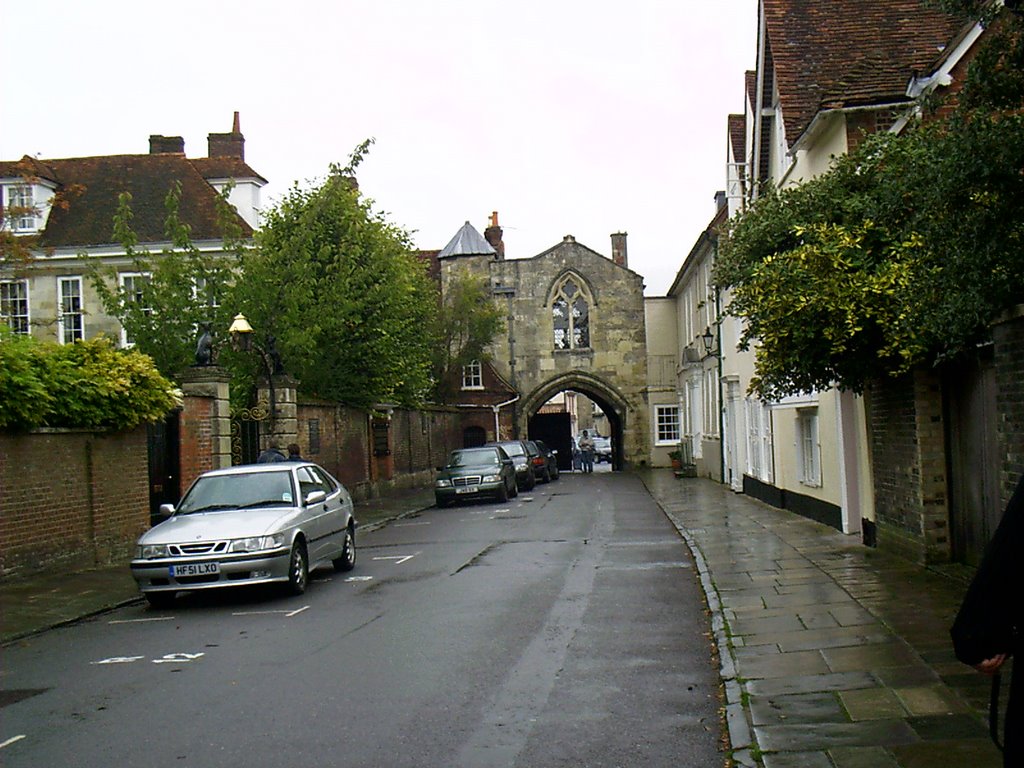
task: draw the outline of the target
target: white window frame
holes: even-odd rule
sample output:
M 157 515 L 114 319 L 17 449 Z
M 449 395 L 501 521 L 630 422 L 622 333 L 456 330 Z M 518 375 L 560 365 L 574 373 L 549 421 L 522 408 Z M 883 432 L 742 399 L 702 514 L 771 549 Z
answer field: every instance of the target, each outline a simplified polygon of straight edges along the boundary
M 800 471 L 799 480 L 801 484 L 812 487 L 821 487 L 821 453 L 818 412 L 818 408 L 802 408 L 797 410 L 796 421 L 798 467 Z
M 655 445 L 661 446 L 670 445 L 678 445 L 682 438 L 682 434 L 680 414 L 680 406 L 676 404 L 655 404 L 654 427 Z
M 703 387 L 703 435 L 710 437 L 719 437 L 720 432 L 719 423 L 719 398 L 717 369 L 709 368 L 704 370 Z
M 85 338 L 83 302 L 83 282 L 81 276 L 62 276 L 57 278 L 58 282 L 57 290 L 59 306 L 58 317 L 58 339 L 61 344 L 68 344 Z
M 148 282 L 151 278 L 151 273 L 145 272 L 120 272 L 118 276 L 119 285 L 122 291 L 128 290 L 128 283 L 132 284 L 132 290 L 135 294 L 131 301 L 138 301 L 138 293 L 133 282 L 137 279 L 141 279 Z M 134 341 L 130 339 L 126 330 L 122 326 L 121 331 L 121 347 L 128 348 L 134 346 Z M 144 311 L 152 312 L 152 308 L 144 308 Z
M 771 409 L 767 404 L 756 398 L 747 397 L 745 401 L 747 416 L 747 474 L 763 482 L 772 482 L 772 454 Z
M 0 321 L 5 322 L 15 334 L 30 335 L 31 320 L 29 287 L 27 279 L 16 279 L 12 280 L 0 280 Z M 23 304 L 23 311 L 10 313 L 13 304 Z M 15 289 L 21 295 L 15 296 L 11 295 Z M 22 309 L 19 305 L 15 309 Z
M 28 233 L 35 232 L 38 228 L 38 218 L 35 213 L 35 197 L 33 185 L 25 183 L 6 185 L 6 210 L 18 208 L 25 209 L 26 212 L 10 216 L 7 223 L 13 233 Z
M 474 360 L 462 367 L 462 390 L 483 390 L 482 371 L 482 363 L 478 360 Z

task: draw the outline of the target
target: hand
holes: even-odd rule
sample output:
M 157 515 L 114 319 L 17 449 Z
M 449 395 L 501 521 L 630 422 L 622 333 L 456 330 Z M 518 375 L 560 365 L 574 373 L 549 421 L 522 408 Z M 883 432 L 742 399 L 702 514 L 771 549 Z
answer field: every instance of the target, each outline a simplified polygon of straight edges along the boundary
M 982 673 L 987 675 L 991 675 L 997 672 L 1006 660 L 1009 654 L 1003 653 L 983 661 L 978 664 L 974 665 L 977 670 Z

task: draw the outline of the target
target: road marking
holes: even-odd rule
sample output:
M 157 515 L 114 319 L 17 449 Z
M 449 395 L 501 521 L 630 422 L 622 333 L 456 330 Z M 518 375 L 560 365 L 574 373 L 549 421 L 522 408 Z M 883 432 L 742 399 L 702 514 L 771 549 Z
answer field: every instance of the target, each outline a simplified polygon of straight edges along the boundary
M 6 748 L 6 747 L 23 739 L 26 738 L 26 735 L 19 735 L 8 739 L 0 744 L 0 749 Z
M 118 664 L 123 663 L 131 663 L 143 659 L 145 656 L 124 656 L 122 657 L 113 657 L 97 661 L 91 662 L 91 664 L 96 665 Z
M 394 560 L 396 565 L 401 564 L 415 557 L 416 553 L 412 555 L 400 556 L 381 556 L 371 558 L 374 560 Z
M 373 580 L 373 576 L 351 576 L 345 578 L 344 582 L 348 583 L 357 582 L 364 582 Z
M 431 525 L 431 521 L 425 521 L 421 522 L 399 523 L 394 524 L 394 527 L 401 527 L 424 526 Z
M 307 605 L 298 609 L 285 614 L 289 618 L 294 616 L 306 610 L 311 606 Z
M 161 658 L 152 660 L 152 663 L 189 663 L 204 656 L 203 652 L 193 654 L 185 653 L 176 653 L 168 654 Z
M 174 620 L 177 617 L 169 616 L 159 617 L 144 618 L 125 620 L 113 620 L 107 623 L 110 625 L 134 623 L 138 623 L 153 622 Z

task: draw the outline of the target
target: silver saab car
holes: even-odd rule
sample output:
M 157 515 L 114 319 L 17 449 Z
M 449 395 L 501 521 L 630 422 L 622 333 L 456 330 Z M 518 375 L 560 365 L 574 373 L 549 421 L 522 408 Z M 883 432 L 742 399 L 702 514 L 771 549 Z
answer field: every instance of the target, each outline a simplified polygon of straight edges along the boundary
M 339 572 L 353 569 L 356 559 L 355 536 L 356 524 L 351 496 L 342 484 L 319 466 L 305 462 L 280 462 L 268 464 L 241 466 L 207 472 L 197 478 L 177 506 L 163 505 L 160 513 L 167 518 L 140 537 L 130 568 L 144 596 L 153 607 L 169 607 L 178 592 L 258 584 L 283 583 L 293 595 L 306 590 L 310 571 L 330 563 Z

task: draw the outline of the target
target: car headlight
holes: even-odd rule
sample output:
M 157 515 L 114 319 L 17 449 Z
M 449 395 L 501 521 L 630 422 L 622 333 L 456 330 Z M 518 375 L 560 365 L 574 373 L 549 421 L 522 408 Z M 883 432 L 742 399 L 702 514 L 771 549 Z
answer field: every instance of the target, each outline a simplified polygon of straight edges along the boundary
M 276 549 L 282 547 L 284 543 L 284 534 L 275 534 L 275 535 L 259 537 L 249 537 L 240 539 L 232 540 L 229 546 L 229 552 L 234 553 L 243 552 L 252 552 Z
M 137 548 L 136 559 L 154 559 L 168 557 L 167 545 L 139 545 Z
M 440 488 L 444 488 L 451 487 L 452 483 L 450 479 L 440 478 L 442 479 L 437 479 L 435 483 L 435 487 Z
M 495 474 L 487 475 L 482 477 L 482 482 L 487 483 L 496 482 L 500 481 L 501 477 L 502 476 Z

